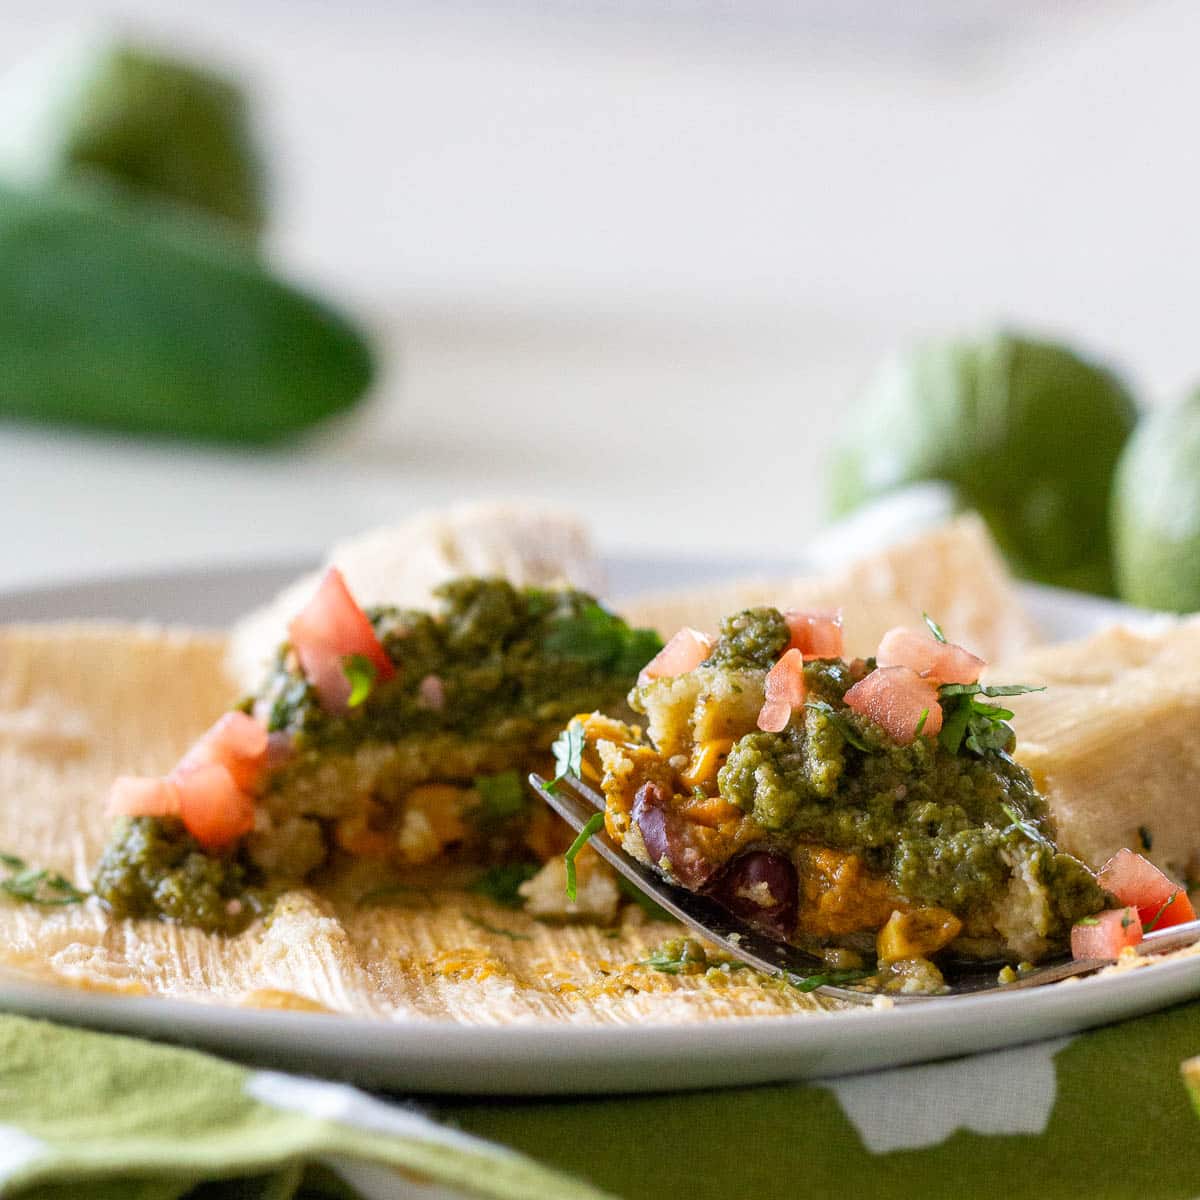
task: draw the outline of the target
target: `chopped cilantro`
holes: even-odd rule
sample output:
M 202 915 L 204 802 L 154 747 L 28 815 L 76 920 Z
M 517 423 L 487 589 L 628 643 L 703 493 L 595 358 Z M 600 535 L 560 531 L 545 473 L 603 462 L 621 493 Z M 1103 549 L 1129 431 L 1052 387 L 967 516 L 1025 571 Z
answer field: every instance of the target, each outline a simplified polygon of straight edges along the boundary
M 574 841 L 565 853 L 564 858 L 566 866 L 566 896 L 573 903 L 577 897 L 576 858 L 591 837 L 603 827 L 604 821 L 603 813 L 595 813 L 585 824 Z
M 1033 822 L 1023 816 L 1011 805 L 1004 803 L 1001 807 L 1011 823 L 1009 828 L 1018 830 L 1022 833 L 1031 841 L 1040 846 L 1054 849 L 1053 845 Z
M 944 715 L 942 727 L 939 734 L 939 744 L 952 755 L 958 753 L 972 715 L 970 705 L 961 703 L 951 704 L 942 703 Z
M 529 803 L 520 775 L 514 768 L 491 776 L 482 776 L 474 778 L 473 785 L 480 798 L 480 803 L 470 811 L 471 817 L 480 828 L 489 829 L 501 826 L 525 813 Z
M 1004 753 L 1010 751 L 1015 741 L 1015 734 L 1007 723 L 1014 715 L 1013 711 L 998 705 L 984 703 L 979 697 L 996 698 L 1046 690 L 1042 687 L 1031 687 L 1024 685 L 983 685 L 975 684 L 946 684 L 939 688 L 939 700 L 943 709 L 943 723 L 939 738 L 941 746 L 954 755 L 965 745 L 966 749 L 982 757 L 990 753 Z
M 865 968 L 845 968 L 843 969 L 819 971 L 808 975 L 801 975 L 791 971 L 785 971 L 783 975 L 784 980 L 799 991 L 805 993 L 811 992 L 822 986 L 844 986 L 868 979 L 871 975 L 871 971 Z
M 1097 917 L 1085 917 L 1077 921 L 1075 924 L 1085 926 L 1096 926 L 1100 923 Z
M 579 779 L 582 775 L 582 757 L 584 745 L 584 731 L 582 722 L 575 717 L 553 742 L 552 749 L 556 766 L 556 776 L 547 786 L 549 791 L 553 791 L 558 782 L 569 774 Z
M 847 743 L 864 752 L 870 753 L 874 749 L 863 737 L 845 714 L 835 709 L 828 703 L 824 701 L 810 701 L 805 703 L 805 707 L 821 713 L 834 725 Z
M 343 671 L 352 688 L 347 701 L 348 707 L 353 708 L 360 706 L 371 694 L 377 679 L 377 671 L 375 666 L 365 655 L 353 654 L 344 657 L 342 661 Z
M 1130 916 L 1130 909 L 1126 908 L 1122 912 L 1121 924 L 1123 929 L 1129 928 L 1133 923 L 1134 918 Z
M 937 642 L 945 644 L 947 640 L 942 629 L 938 623 L 926 613 L 922 613 L 923 619 L 930 632 Z
M 482 895 L 505 907 L 516 908 L 520 907 L 523 901 L 519 891 L 520 886 L 537 874 L 540 869 L 538 863 L 526 862 L 497 865 L 488 869 L 471 885 L 469 890 L 477 894 Z
M 13 899 L 32 903 L 45 907 L 57 907 L 80 903 L 92 893 L 78 889 L 61 874 L 41 868 L 29 867 L 24 860 L 14 854 L 0 854 L 0 862 L 12 872 L 9 876 L 0 881 L 0 891 Z
M 1144 925 L 1143 932 L 1148 933 L 1154 930 L 1168 907 L 1172 905 L 1179 893 L 1175 890 L 1167 899 L 1158 910 L 1150 922 Z
M 914 730 L 914 739 L 921 734 L 924 729 L 930 713 L 929 707 L 922 709 L 918 722 Z
M 1140 825 L 1137 831 L 1141 847 L 1143 851 L 1149 852 L 1152 848 L 1153 841 L 1150 829 L 1144 825 Z
M 653 630 L 632 628 L 622 619 L 594 601 L 584 604 L 578 614 L 564 617 L 550 625 L 543 644 L 548 653 L 610 669 L 621 674 L 634 674 L 662 649 L 661 639 Z
M 639 961 L 639 965 L 646 966 L 665 974 L 698 974 L 708 969 L 710 961 L 704 946 L 694 938 L 674 938 L 656 949 L 645 959 Z

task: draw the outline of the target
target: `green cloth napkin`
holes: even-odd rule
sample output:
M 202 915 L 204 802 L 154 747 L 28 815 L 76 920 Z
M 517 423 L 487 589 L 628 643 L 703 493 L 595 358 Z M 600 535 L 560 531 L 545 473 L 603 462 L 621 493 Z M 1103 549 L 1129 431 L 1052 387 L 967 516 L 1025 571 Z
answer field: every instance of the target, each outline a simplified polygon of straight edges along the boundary
M 1006 1200 L 1193 1200 L 1200 1195 L 1200 1131 L 1178 1068 L 1200 1050 L 1200 1002 L 1088 1033 L 967 1058 L 819 1082 L 683 1094 L 546 1101 L 493 1100 L 438 1104 L 443 1123 L 343 1085 L 235 1066 L 198 1053 L 6 1016 L 0 1022 L 0 1195 L 37 1200 L 367 1200 L 469 1196 L 569 1200 L 599 1197 L 788 1200 L 801 1196 L 863 1196 L 878 1200 L 945 1200 L 1002 1194 Z
M 386 1104 L 351 1087 L 237 1066 L 198 1053 L 125 1038 L 70 1029 L 15 1016 L 0 1016 L 0 1195 L 32 1200 L 173 1200 L 194 1194 L 196 1200 L 292 1200 L 301 1197 L 435 1197 L 439 1200 L 465 1195 L 511 1200 L 553 1196 L 568 1200 L 602 1200 L 602 1192 L 521 1156 L 444 1127 L 409 1109 Z
M 1200 1130 L 1180 1074 L 1181 1061 L 1200 1053 L 1200 1002 L 1083 1034 L 972 1057 L 804 1085 L 774 1086 L 680 1095 L 442 1106 L 441 1114 L 480 1136 L 498 1140 L 631 1200 L 685 1196 L 690 1200 L 795 1200 L 802 1197 L 868 1197 L 872 1200 L 940 1200 L 1000 1196 L 1007 1200 L 1194 1200 L 1200 1196 Z

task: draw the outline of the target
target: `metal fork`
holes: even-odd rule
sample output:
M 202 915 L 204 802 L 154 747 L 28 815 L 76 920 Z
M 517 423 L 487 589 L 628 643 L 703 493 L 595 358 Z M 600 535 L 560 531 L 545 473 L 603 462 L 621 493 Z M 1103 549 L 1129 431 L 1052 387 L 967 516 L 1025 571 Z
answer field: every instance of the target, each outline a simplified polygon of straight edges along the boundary
M 699 936 L 727 951 L 737 960 L 805 990 L 861 1004 L 871 1004 L 881 992 L 851 978 L 856 973 L 832 969 L 820 959 L 786 943 L 774 940 L 742 921 L 708 897 L 667 882 L 657 872 L 629 856 L 601 830 L 593 834 L 589 843 L 598 854 L 640 891 Z M 1015 991 L 1092 973 L 1115 962 L 1111 959 L 1074 960 L 1062 957 L 1019 976 L 1011 983 L 998 982 L 999 963 L 952 962 L 941 967 L 948 989 L 935 994 L 917 995 L 887 993 L 895 1003 L 911 1003 L 963 995 Z M 535 773 L 528 776 L 531 787 L 574 829 L 580 832 L 597 811 L 604 812 L 604 797 L 572 774 L 551 782 Z M 1200 919 L 1146 934 L 1135 950 L 1140 955 L 1161 954 L 1200 942 Z

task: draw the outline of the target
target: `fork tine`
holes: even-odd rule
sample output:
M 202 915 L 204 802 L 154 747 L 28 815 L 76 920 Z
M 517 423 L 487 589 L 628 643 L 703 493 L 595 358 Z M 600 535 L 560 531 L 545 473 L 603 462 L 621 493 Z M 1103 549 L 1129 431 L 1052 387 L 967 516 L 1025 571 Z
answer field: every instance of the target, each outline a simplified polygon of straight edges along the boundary
M 767 938 L 706 897 L 671 884 L 621 850 L 603 831 L 593 834 L 590 844 L 610 865 L 666 911 L 702 938 L 727 950 L 733 957 L 771 976 L 783 978 L 802 988 L 860 1003 L 872 1003 L 872 994 L 818 981 L 846 976 L 790 945 Z M 598 809 L 603 810 L 603 797 L 573 776 L 561 778 L 551 787 L 545 779 L 535 773 L 528 776 L 531 787 L 578 832 Z

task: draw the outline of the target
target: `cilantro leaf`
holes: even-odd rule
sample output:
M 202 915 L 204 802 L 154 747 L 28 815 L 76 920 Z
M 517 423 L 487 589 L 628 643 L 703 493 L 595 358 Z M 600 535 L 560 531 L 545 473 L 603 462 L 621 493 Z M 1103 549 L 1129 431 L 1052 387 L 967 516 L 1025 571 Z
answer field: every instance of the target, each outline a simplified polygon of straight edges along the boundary
M 577 778 L 582 778 L 582 757 L 585 739 L 583 724 L 578 718 L 573 718 L 551 745 L 556 767 L 556 776 L 546 787 L 553 792 L 559 781 L 569 774 Z
M 1156 927 L 1167 909 L 1173 904 L 1179 893 L 1176 889 L 1164 902 L 1150 921 L 1142 927 L 1144 933 L 1152 932 Z M 1128 927 L 1123 919 L 1123 926 Z
M 870 978 L 872 972 L 865 968 L 842 968 L 842 969 L 818 971 L 804 976 L 788 970 L 783 976 L 787 983 L 803 993 L 809 993 L 822 986 L 843 986 L 859 982 Z
M 1045 686 L 1011 685 L 984 685 L 974 683 L 970 684 L 944 684 L 939 689 L 939 696 L 944 697 L 982 695 L 991 698 L 997 698 L 1046 691 Z
M 1009 804 L 1002 804 L 1002 810 L 1011 822 L 1009 829 L 1016 829 L 1026 836 L 1029 840 L 1044 848 L 1054 849 L 1053 845 L 1033 822 L 1021 815 L 1019 811 Z
M 578 613 L 563 617 L 550 625 L 543 644 L 548 653 L 611 670 L 618 674 L 633 675 L 662 648 L 662 641 L 654 630 L 633 627 L 595 601 L 588 601 Z
M 922 613 L 924 622 L 932 635 L 939 643 L 945 644 L 947 640 L 943 631 L 938 623 L 926 613 Z
M 1015 734 L 1007 723 L 1015 715 L 1013 711 L 1000 705 L 984 703 L 979 697 L 995 698 L 1040 691 L 1045 688 L 1022 685 L 984 685 L 974 684 L 947 684 L 940 687 L 938 693 L 943 709 L 943 726 L 938 738 L 941 746 L 954 755 L 963 747 L 979 756 L 1009 752 L 1015 742 Z
M 474 893 L 484 896 L 505 907 L 518 908 L 522 905 L 523 901 L 519 891 L 520 886 L 537 874 L 540 869 L 538 863 L 528 862 L 497 865 L 490 868 L 471 884 L 469 890 Z
M 577 897 L 576 858 L 593 835 L 603 827 L 604 815 L 596 812 L 585 824 L 574 841 L 565 853 L 564 858 L 566 866 L 566 896 L 573 903 Z
M 958 703 L 956 704 L 943 704 L 944 719 L 939 735 L 939 745 L 951 754 L 957 754 L 961 746 L 971 718 L 970 704 Z
M 369 659 L 359 653 L 343 657 L 342 662 L 343 673 L 352 687 L 347 702 L 348 707 L 353 708 L 360 706 L 372 693 L 377 677 L 377 669 Z
M 77 888 L 61 874 L 40 868 L 29 867 L 22 858 L 9 854 L 2 854 L 0 860 L 13 873 L 0 881 L 0 891 L 12 899 L 36 904 L 45 907 L 58 907 L 80 903 L 92 893 Z
M 683 974 L 697 974 L 707 969 L 710 964 L 706 950 L 700 942 L 690 937 L 673 939 L 656 948 L 647 958 L 639 961 L 639 965 L 646 966 L 662 973 L 674 975 Z
M 914 730 L 914 739 L 922 733 L 930 714 L 930 708 L 926 707 L 921 710 L 918 722 Z

